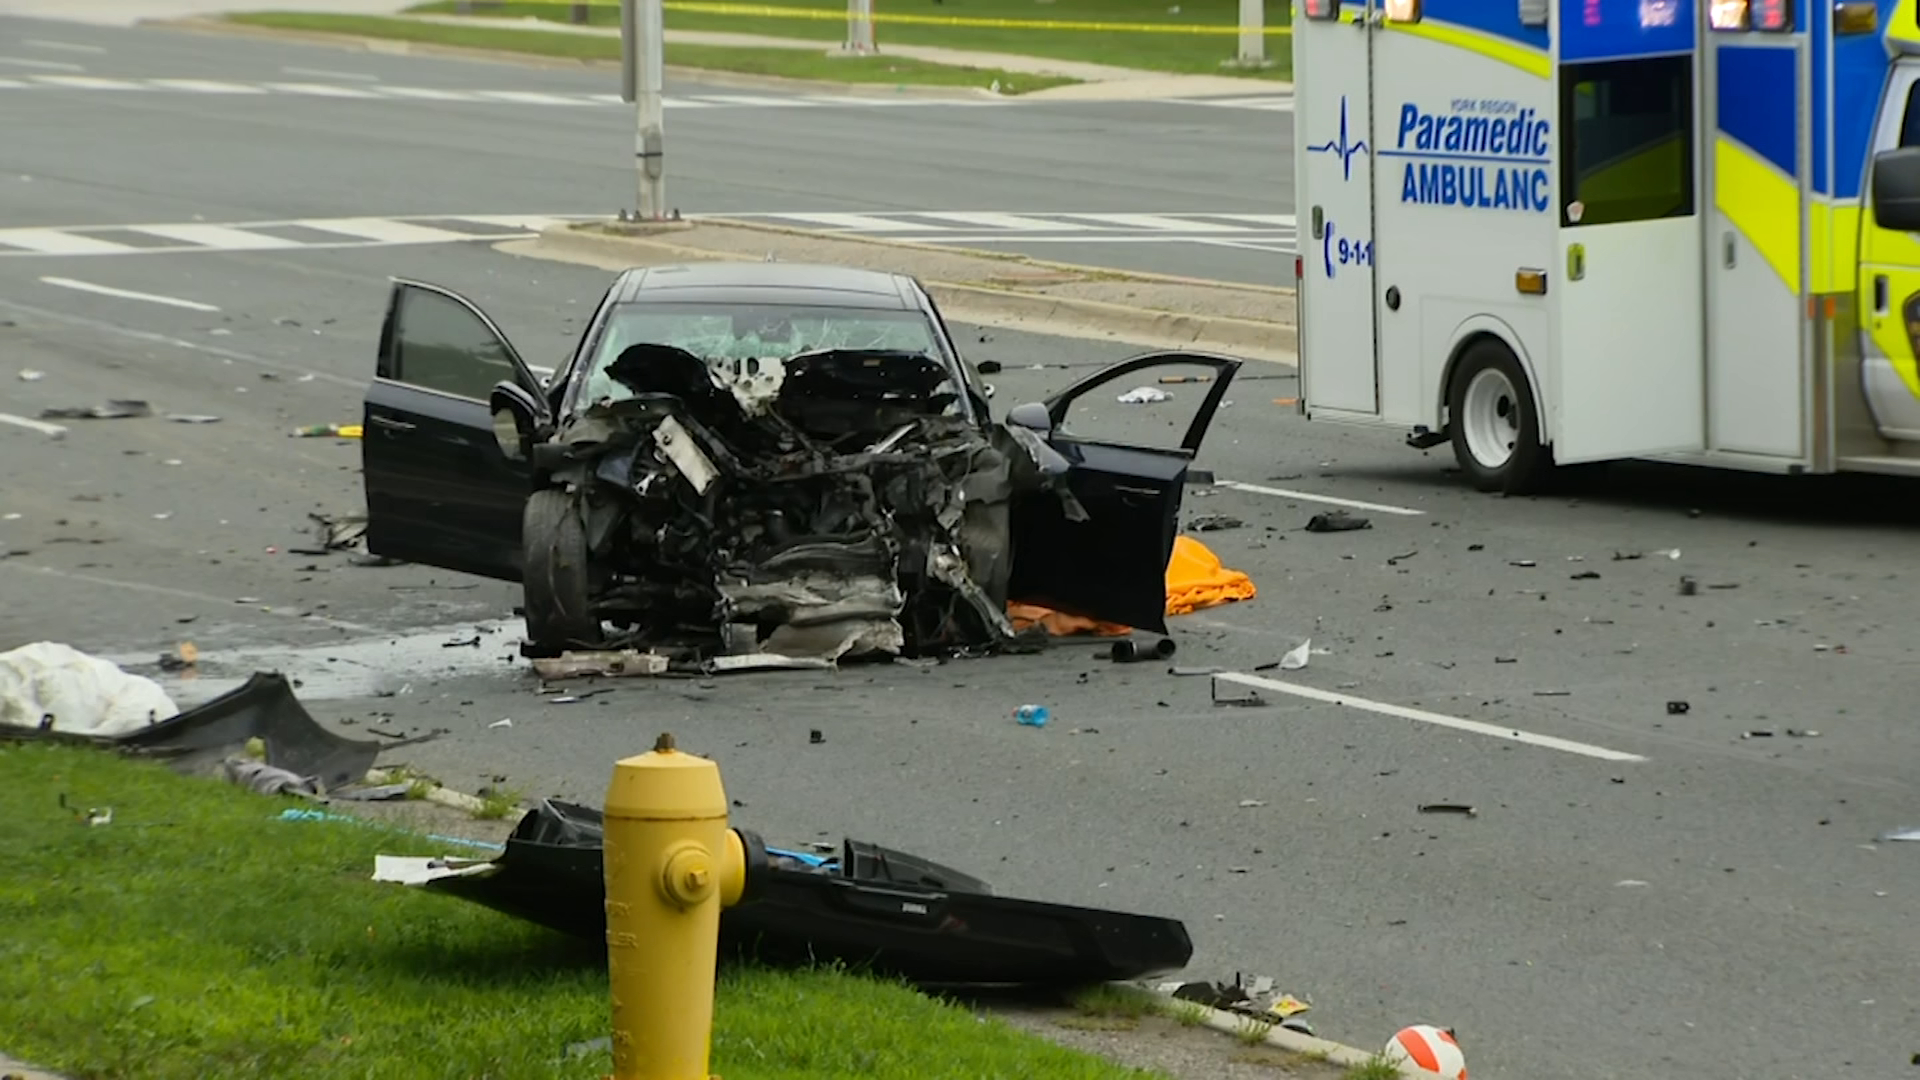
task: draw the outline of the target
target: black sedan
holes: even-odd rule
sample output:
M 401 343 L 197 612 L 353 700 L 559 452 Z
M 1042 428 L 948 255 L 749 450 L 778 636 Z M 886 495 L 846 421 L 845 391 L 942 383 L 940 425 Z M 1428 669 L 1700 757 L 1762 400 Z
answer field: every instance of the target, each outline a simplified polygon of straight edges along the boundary
M 841 267 L 776 263 L 702 263 L 629 269 L 614 277 L 570 357 L 545 381 L 537 377 L 491 319 L 461 295 L 423 282 L 395 280 L 365 407 L 363 448 L 369 549 L 379 555 L 523 584 L 529 654 L 639 646 L 694 656 L 753 653 L 827 658 L 994 648 L 1013 639 L 1005 608 L 1010 600 L 1164 633 L 1165 580 L 1187 473 L 1240 360 L 1185 352 L 1147 353 L 1110 366 L 995 421 L 979 371 L 962 357 L 934 301 L 913 277 Z M 1179 365 L 1213 369 L 1204 397 L 1179 447 L 1159 448 L 1075 436 L 1066 423 L 1076 399 L 1147 369 Z

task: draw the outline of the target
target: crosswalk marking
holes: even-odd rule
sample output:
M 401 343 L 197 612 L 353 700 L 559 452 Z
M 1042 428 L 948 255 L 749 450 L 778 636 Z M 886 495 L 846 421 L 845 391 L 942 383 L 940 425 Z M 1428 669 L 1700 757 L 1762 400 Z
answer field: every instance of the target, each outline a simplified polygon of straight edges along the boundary
M 0 258 L 237 252 L 490 242 L 531 237 L 555 225 L 591 219 L 591 215 L 480 214 L 470 215 L 361 216 L 218 223 L 201 222 L 0 228 Z M 1266 252 L 1293 252 L 1297 237 L 1293 215 L 1220 212 L 1014 212 L 995 210 L 928 210 L 918 211 L 729 213 L 688 215 L 693 220 L 716 217 L 852 236 L 875 235 L 940 245 L 1025 244 L 1198 244 Z
M 111 253 L 126 250 L 125 246 L 60 230 L 39 228 L 0 229 L 0 246 L 19 248 L 25 252 L 60 255 Z
M 442 215 L 438 216 L 321 218 L 225 223 L 175 223 L 49 227 L 0 228 L 0 257 L 91 256 L 350 248 L 466 242 L 494 242 L 531 237 L 545 228 L 570 221 L 589 219 L 587 215 Z M 297 232 L 305 236 L 281 235 Z
M 218 225 L 198 224 L 162 225 L 139 226 L 134 231 L 177 241 L 184 244 L 232 250 L 263 250 L 283 247 L 285 242 L 278 238 L 241 229 Z

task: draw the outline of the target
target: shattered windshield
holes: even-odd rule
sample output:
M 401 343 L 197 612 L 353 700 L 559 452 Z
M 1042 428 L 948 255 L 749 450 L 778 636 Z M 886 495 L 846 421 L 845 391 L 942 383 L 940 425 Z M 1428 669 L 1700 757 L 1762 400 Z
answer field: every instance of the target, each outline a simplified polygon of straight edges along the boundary
M 638 343 L 679 347 L 712 365 L 732 366 L 746 360 L 782 360 L 804 353 L 831 349 L 872 350 L 941 357 L 930 322 L 919 311 L 783 305 L 662 304 L 624 305 L 613 313 L 595 352 L 579 405 L 629 397 L 632 393 L 608 372 L 625 349 Z

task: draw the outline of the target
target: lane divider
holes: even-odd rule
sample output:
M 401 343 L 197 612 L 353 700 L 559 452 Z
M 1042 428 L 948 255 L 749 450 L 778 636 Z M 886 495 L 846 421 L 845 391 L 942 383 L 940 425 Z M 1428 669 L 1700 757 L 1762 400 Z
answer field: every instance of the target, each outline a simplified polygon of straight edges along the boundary
M 1570 740 L 1373 700 L 1264 677 L 1233 672 L 1220 672 L 1213 676 L 1216 680 L 1393 717 L 1607 761 L 1620 762 L 1644 762 L 1649 760 L 1643 756 Z

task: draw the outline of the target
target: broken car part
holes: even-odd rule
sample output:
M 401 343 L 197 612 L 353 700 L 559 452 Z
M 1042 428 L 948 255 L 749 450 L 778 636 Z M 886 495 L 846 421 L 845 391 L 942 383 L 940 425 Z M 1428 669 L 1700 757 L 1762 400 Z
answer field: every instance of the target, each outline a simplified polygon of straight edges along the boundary
M 1153 353 L 1116 364 L 994 422 L 985 390 L 924 289 L 909 277 L 840 267 L 772 263 L 708 263 L 631 269 L 615 277 L 573 355 L 549 381 L 538 380 L 492 321 L 463 297 L 426 283 L 395 281 L 365 411 L 364 471 L 372 553 L 523 584 L 530 656 L 631 647 L 719 665 L 766 666 L 732 658 L 765 654 L 828 663 L 847 656 L 976 652 L 1025 647 L 1005 613 L 1010 600 L 1165 634 L 1166 581 L 1188 469 L 1241 361 L 1192 353 Z M 1209 367 L 1211 381 L 1177 450 L 1098 441 L 1072 432 L 1068 412 L 1086 394 L 1146 369 L 1176 365 Z
M 245 755 L 250 739 L 264 742 L 266 765 L 302 779 L 314 779 L 326 790 L 360 783 L 384 746 L 377 742 L 342 738 L 321 726 L 298 701 L 285 677 L 276 673 L 256 673 L 244 684 L 204 704 L 147 727 L 113 736 L 70 735 L 57 731 L 42 732 L 0 725 L 0 738 L 41 739 L 102 745 L 164 760 L 178 772 L 200 775 L 225 775 L 229 758 Z
M 758 897 L 721 911 L 720 943 L 723 954 L 749 956 L 761 963 L 797 966 L 842 963 L 924 984 L 1027 984 L 1072 985 L 1147 977 L 1182 969 L 1192 956 L 1191 939 L 1179 920 L 994 896 L 987 882 L 923 858 L 849 838 L 831 856 L 770 848 Z M 447 863 L 438 870 L 389 862 L 382 878 L 407 880 L 589 941 L 604 942 L 606 929 L 601 814 L 593 808 L 546 799 L 521 819 L 499 857 L 483 863 Z

